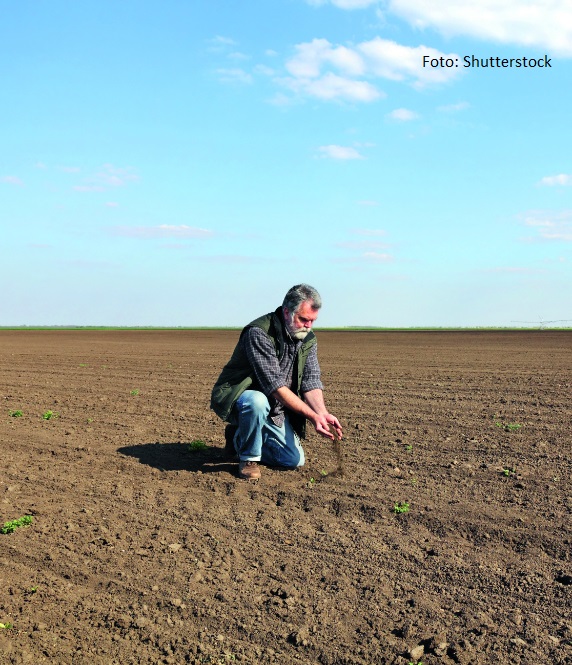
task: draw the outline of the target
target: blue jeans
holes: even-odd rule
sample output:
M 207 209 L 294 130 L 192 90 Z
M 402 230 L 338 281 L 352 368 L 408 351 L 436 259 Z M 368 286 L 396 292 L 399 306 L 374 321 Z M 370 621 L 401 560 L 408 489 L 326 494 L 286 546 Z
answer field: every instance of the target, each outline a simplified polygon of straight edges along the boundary
M 282 426 L 278 426 L 268 417 L 270 406 L 268 399 L 261 391 L 247 390 L 239 398 L 234 407 L 237 420 L 238 428 L 234 438 L 234 445 L 240 461 L 261 461 L 264 465 L 291 468 L 303 466 L 305 461 L 305 455 L 298 436 L 293 430 L 287 415 Z

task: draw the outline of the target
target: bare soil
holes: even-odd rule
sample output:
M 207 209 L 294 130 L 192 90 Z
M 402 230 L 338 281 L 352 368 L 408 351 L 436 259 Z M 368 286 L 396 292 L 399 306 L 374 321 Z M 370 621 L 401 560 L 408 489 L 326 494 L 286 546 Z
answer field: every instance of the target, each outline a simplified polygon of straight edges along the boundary
M 327 476 L 338 464 L 333 445 L 311 431 L 305 445 L 308 464 L 294 473 L 267 469 L 257 484 L 238 480 L 236 465 L 223 460 L 223 425 L 208 408 L 210 389 L 236 343 L 237 331 L 0 331 L 0 523 L 31 514 L 34 523 L 0 537 L 0 624 L 0 663 L 123 665 L 143 663 L 245 663 L 347 665 L 470 664 L 559 665 L 572 662 L 572 490 L 571 486 L 572 336 L 569 332 L 429 333 L 317 333 L 328 405 L 344 424 L 344 476 Z M 188 443 L 201 440 L 206 450 L 191 452 Z M 60 415 L 44 420 L 47 409 Z

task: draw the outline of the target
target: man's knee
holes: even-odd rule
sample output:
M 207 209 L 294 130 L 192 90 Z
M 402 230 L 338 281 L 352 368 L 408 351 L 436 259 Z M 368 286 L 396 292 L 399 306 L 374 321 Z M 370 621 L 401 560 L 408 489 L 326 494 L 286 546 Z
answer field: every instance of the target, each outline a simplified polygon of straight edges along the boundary
M 305 457 L 303 449 L 300 446 L 294 449 L 286 449 L 281 452 L 281 460 L 285 468 L 292 469 L 298 468 L 304 466 L 305 462 Z
M 248 411 L 260 414 L 266 417 L 270 411 L 270 405 L 268 399 L 262 392 L 254 390 L 244 391 L 237 401 L 238 408 L 242 411 Z

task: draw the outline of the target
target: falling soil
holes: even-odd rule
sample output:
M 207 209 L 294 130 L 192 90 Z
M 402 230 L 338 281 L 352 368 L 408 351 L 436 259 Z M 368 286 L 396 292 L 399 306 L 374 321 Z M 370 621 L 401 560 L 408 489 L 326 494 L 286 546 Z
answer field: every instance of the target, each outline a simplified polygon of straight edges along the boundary
M 562 665 L 572 663 L 572 450 L 572 336 L 569 332 L 361 333 L 317 332 L 327 403 L 345 429 L 340 452 L 312 430 L 305 442 L 307 466 L 291 473 L 265 468 L 256 485 L 237 479 L 237 465 L 224 459 L 224 426 L 208 408 L 210 389 L 236 343 L 238 331 L 77 331 L 0 331 L 0 524 L 29 515 L 33 519 L 0 538 L 0 664 L 101 665 L 239 663 L 334 665 L 470 665 Z M 409 505 L 409 510 L 396 515 L 394 505 Z M 326 482 L 311 482 L 333 468 Z
M 332 443 L 333 451 L 335 455 L 337 466 L 334 470 L 328 473 L 324 472 L 321 477 L 324 478 L 343 477 L 345 473 L 344 468 L 342 445 L 341 441 L 333 427 L 329 429 L 333 433 L 334 438 Z

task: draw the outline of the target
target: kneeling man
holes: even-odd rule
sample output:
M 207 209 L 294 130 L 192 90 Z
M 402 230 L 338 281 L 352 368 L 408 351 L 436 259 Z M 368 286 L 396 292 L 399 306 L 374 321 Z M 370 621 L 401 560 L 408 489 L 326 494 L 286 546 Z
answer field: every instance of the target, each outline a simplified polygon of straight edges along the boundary
M 259 463 L 285 468 L 294 468 L 304 465 L 305 457 L 300 441 L 305 435 L 306 420 L 310 421 L 318 433 L 333 440 L 332 425 L 338 437 L 342 437 L 342 428 L 337 418 L 328 412 L 324 402 L 317 353 L 317 340 L 312 328 L 322 303 L 319 293 L 306 283 L 292 287 L 287 293 L 281 307 L 252 321 L 242 330 L 239 341 L 229 361 L 223 369 L 212 391 L 211 407 L 228 425 L 225 433 L 228 449 L 236 451 L 239 461 L 239 477 L 253 481 L 261 477 Z

